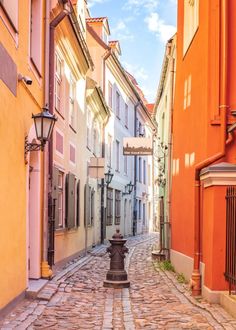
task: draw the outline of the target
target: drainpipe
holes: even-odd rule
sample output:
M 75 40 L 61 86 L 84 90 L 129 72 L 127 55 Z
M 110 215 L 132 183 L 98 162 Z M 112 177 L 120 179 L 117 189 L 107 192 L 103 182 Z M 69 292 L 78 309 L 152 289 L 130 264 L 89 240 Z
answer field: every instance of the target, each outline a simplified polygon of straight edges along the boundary
M 106 220 L 104 202 L 105 183 L 103 179 L 105 178 L 101 179 L 101 244 L 103 244 L 106 237 Z M 105 158 L 105 128 L 109 120 L 109 116 L 107 116 L 107 118 L 103 125 L 102 134 L 102 158 Z
M 134 237 L 137 233 L 137 201 L 136 197 L 137 193 L 137 157 L 135 154 L 134 159 L 134 190 L 133 188 L 134 193 L 133 198 L 134 196 L 134 201 L 133 218 L 133 235 Z M 137 137 L 137 109 L 140 104 L 140 101 L 139 101 L 135 104 L 134 109 L 134 137 Z
M 41 158 L 42 180 L 41 186 L 42 188 L 42 209 L 41 232 L 41 276 L 47 278 L 51 276 L 52 272 L 48 265 L 47 256 L 48 226 L 47 207 L 48 185 L 48 179 L 47 181 L 48 173 L 48 146 L 46 145 L 44 150 L 41 153 Z M 48 89 L 49 83 L 49 31 L 50 9 L 50 1 L 46 0 L 44 25 L 45 27 L 45 41 L 44 48 L 45 46 L 44 57 L 44 103 L 47 107 L 49 100 L 49 87 Z
M 226 153 L 226 146 L 233 140 L 231 135 L 226 141 L 227 123 L 227 111 L 228 107 L 227 102 L 227 74 L 228 58 L 227 54 L 228 48 L 228 33 L 227 28 L 228 6 L 228 0 L 221 0 L 220 7 L 220 54 L 219 73 L 219 89 L 220 93 L 219 102 L 219 109 L 221 130 L 220 131 L 220 143 L 221 151 L 214 155 L 197 164 L 195 168 L 195 200 L 194 223 L 194 267 L 192 275 L 192 296 L 197 296 L 201 294 L 201 285 L 200 262 L 200 244 L 201 240 L 200 233 L 201 212 L 200 197 L 201 193 L 200 176 L 200 172 L 204 167 L 208 166 L 213 163 L 224 157 Z
M 167 165 L 168 169 L 168 173 L 167 194 L 167 216 L 168 226 L 166 232 L 168 233 L 166 234 L 167 240 L 167 246 L 166 246 L 168 253 L 168 260 L 170 257 L 170 245 L 171 239 L 170 235 L 171 233 L 170 229 L 171 221 L 171 200 L 172 178 L 172 172 L 171 174 L 172 165 L 171 167 L 172 161 L 172 145 L 173 123 L 173 115 L 174 93 L 174 84 L 175 64 L 175 60 L 172 55 L 171 57 L 170 55 L 171 66 L 170 75 L 170 101 L 169 126 L 168 147 L 168 163 Z
M 54 112 L 54 87 L 55 65 L 55 29 L 64 18 L 70 14 L 70 0 L 63 0 L 63 8 L 61 12 L 52 20 L 50 24 L 49 41 L 49 61 L 48 59 L 49 66 L 49 96 L 48 100 L 49 106 L 49 111 L 52 115 Z M 48 258 L 49 264 L 51 267 L 54 263 L 54 222 L 53 211 L 54 203 L 52 200 L 52 186 L 53 164 L 53 135 L 49 142 L 48 165 L 49 182 L 48 189 L 48 219 L 50 230 L 48 240 Z
M 104 183 L 105 185 L 104 179 L 101 179 L 101 244 L 103 244 L 106 237 L 106 222 L 104 202 L 104 198 L 105 188 Z M 106 66 L 105 64 L 107 59 L 108 59 L 111 54 L 111 49 L 109 49 L 106 53 L 103 59 L 103 77 L 102 88 L 103 94 L 105 97 L 106 83 L 106 69 L 105 71 Z M 105 128 L 108 122 L 109 119 L 109 115 L 108 117 L 104 123 L 102 133 L 102 157 L 105 158 Z

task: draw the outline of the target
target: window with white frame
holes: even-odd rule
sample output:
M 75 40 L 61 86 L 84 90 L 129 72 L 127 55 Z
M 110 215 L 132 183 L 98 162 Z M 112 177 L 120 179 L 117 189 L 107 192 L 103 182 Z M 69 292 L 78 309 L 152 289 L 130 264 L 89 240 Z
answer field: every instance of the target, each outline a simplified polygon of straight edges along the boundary
M 124 156 L 124 174 L 127 175 L 128 173 L 128 160 L 127 156 Z
M 87 148 L 90 149 L 91 147 L 91 112 L 88 107 L 87 112 Z
M 118 171 L 119 173 L 120 169 L 120 143 L 117 139 L 116 142 L 116 171 Z
M 0 3 L 0 5 L 3 9 L 12 26 L 17 33 L 18 27 L 18 13 L 19 15 L 18 8 L 18 0 L 1 0 Z
M 93 123 L 93 127 L 92 125 L 93 129 L 93 152 L 96 157 L 97 153 L 97 126 L 95 120 Z
M 142 159 L 143 158 L 139 157 L 139 181 L 141 184 L 142 180 Z
M 146 184 L 146 162 L 147 161 L 143 160 L 143 183 Z
M 107 164 L 111 169 L 112 165 L 112 136 L 110 135 L 108 135 L 108 140 L 107 149 L 108 147 L 107 152 L 108 150 L 107 159 Z
M 127 129 L 128 127 L 129 122 L 128 117 L 129 114 L 128 109 L 128 104 L 125 104 L 125 125 Z
M 199 24 L 199 0 L 184 0 L 184 31 L 183 50 L 183 54 L 185 54 L 198 28 Z
M 41 75 L 42 49 L 42 0 L 31 0 L 31 5 L 30 36 L 30 56 L 31 60 L 39 75 Z
M 118 91 L 116 91 L 116 114 L 117 118 L 121 119 L 120 118 L 120 95 Z
M 72 128 L 76 129 L 76 111 L 75 107 L 76 89 L 76 82 L 73 76 L 74 75 L 70 75 L 70 79 L 69 96 L 69 123 Z
M 108 82 L 108 104 L 111 109 L 112 109 L 112 105 L 113 101 L 112 99 L 113 95 L 113 88 L 111 82 Z
M 62 78 L 63 62 L 61 58 L 58 53 L 55 53 L 55 108 L 58 112 L 63 113 L 63 108 L 61 103 L 62 85 Z

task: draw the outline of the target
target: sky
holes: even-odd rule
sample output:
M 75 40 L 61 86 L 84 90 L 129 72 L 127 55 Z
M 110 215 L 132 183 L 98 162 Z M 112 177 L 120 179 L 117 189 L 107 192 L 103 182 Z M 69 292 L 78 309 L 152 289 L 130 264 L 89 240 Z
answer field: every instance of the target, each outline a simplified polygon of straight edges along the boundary
M 130 72 L 136 79 L 144 93 L 149 103 L 154 102 L 158 86 L 166 42 L 169 38 L 173 36 L 176 31 L 176 12 L 177 0 L 88 0 L 89 11 L 92 17 L 107 16 L 111 32 L 110 40 L 120 40 L 122 55 L 120 59 L 122 64 L 126 70 Z

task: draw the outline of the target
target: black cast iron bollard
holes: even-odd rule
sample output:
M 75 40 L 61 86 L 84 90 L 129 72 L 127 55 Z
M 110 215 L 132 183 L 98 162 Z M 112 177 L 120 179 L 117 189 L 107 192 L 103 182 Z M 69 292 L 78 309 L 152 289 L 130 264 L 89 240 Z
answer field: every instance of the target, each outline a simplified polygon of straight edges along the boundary
M 128 251 L 128 247 L 124 246 L 127 240 L 122 238 L 124 237 L 120 234 L 120 229 L 117 229 L 116 232 L 109 241 L 111 244 L 111 246 L 107 248 L 107 252 L 109 252 L 110 262 L 110 270 L 107 272 L 106 279 L 104 282 L 104 287 L 122 288 L 126 288 L 130 287 L 130 283 L 128 280 L 127 272 L 125 271 L 124 266 L 125 253 L 129 252 Z

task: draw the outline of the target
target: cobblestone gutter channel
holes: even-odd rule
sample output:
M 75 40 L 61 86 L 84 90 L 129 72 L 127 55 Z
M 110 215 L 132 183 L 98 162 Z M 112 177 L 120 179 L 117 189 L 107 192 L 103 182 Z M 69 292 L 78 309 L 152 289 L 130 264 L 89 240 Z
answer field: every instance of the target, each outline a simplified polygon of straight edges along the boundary
M 129 253 L 126 259 L 126 267 L 131 283 L 131 289 L 108 289 L 103 287 L 103 282 L 109 263 L 109 259 L 106 253 L 106 246 L 101 246 L 95 249 L 85 257 L 69 266 L 54 277 L 39 294 L 36 300 L 25 300 L 4 320 L 0 324 L 0 329 L 92 329 L 96 330 L 105 329 L 129 330 L 138 329 L 170 329 L 174 330 L 181 329 L 236 329 L 236 322 L 221 307 L 199 303 L 192 299 L 170 273 L 155 270 L 151 258 L 151 250 L 153 243 L 157 241 L 157 236 L 142 235 L 128 240 Z

